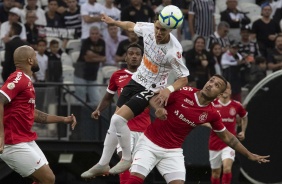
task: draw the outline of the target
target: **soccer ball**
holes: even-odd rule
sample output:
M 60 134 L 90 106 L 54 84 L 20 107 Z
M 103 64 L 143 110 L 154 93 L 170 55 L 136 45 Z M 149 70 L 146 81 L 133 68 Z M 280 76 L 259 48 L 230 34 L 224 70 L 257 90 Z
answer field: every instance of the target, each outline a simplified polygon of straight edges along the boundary
M 164 7 L 162 11 L 160 13 L 158 19 L 163 27 L 169 29 L 175 29 L 181 26 L 183 22 L 183 18 L 184 18 L 181 10 L 176 6 L 172 5 L 167 5 L 169 6 Z

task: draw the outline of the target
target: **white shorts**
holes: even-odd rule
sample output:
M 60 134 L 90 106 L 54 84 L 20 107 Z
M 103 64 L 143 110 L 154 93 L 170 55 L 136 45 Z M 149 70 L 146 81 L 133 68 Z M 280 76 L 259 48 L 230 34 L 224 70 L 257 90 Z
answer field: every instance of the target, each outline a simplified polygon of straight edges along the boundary
M 165 174 L 174 174 L 174 176 L 170 177 L 168 182 L 175 180 L 181 180 L 185 181 L 186 171 L 184 163 L 184 159 L 183 152 L 182 148 L 170 149 L 166 149 L 159 146 L 150 141 L 144 134 L 139 138 L 138 144 L 137 144 L 133 154 L 134 159 L 132 165 L 131 172 L 136 172 L 141 174 L 146 177 L 149 173 L 155 166 L 163 177 L 167 180 Z M 141 173 L 137 166 L 141 166 L 147 170 Z
M 35 141 L 31 141 L 31 142 L 15 144 L 16 145 L 5 145 L 3 154 L 0 157 L 8 166 L 23 177 L 27 177 L 31 175 L 34 172 L 45 164 L 48 165 L 48 162 L 45 156 L 41 150 L 38 146 Z
M 131 139 L 130 144 L 131 142 L 131 152 L 133 152 L 133 150 L 134 150 L 137 143 L 139 139 L 139 138 L 143 133 L 144 132 L 139 132 L 131 131 L 130 133 Z M 118 153 L 122 151 L 122 149 L 118 143 L 117 148 L 117 153 Z
M 212 169 L 216 169 L 221 168 L 222 164 L 222 161 L 226 159 L 230 159 L 234 161 L 235 155 L 235 151 L 231 148 L 227 146 L 223 149 L 219 151 L 215 151 L 209 150 L 210 164 Z

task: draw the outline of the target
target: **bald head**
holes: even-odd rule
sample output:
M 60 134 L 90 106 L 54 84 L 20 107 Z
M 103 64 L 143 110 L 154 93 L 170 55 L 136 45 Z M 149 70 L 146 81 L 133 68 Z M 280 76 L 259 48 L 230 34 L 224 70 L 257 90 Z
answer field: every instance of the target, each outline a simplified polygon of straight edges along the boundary
M 39 71 L 38 60 L 37 62 L 36 54 L 33 48 L 29 46 L 25 45 L 17 48 L 14 53 L 14 63 L 17 69 L 23 70 L 24 72 L 31 76 L 32 73 Z
M 16 49 L 14 53 L 14 61 L 15 65 L 22 64 L 23 62 L 28 60 L 28 59 L 33 57 L 34 53 L 34 49 L 32 47 L 25 45 L 23 46 L 21 46 Z

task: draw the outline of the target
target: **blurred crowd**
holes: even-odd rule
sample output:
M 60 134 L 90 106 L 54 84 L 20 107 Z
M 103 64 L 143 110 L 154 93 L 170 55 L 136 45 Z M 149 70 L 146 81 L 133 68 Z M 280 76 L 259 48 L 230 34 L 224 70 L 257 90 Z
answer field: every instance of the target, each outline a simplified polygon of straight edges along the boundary
M 282 40 L 280 23 L 282 18 L 282 0 L 275 1 L 247 0 L 179 0 L 175 1 L 169 0 L 32 0 L 1 0 L 0 5 L 0 57 L 2 68 L 2 78 L 4 82 L 15 69 L 13 62 L 13 52 L 19 46 L 28 44 L 36 50 L 40 71 L 34 74 L 33 81 L 38 83 L 43 82 L 72 82 L 87 85 L 76 87 L 76 95 L 82 99 L 95 104 L 100 101 L 101 95 L 98 87 L 94 85 L 102 82 L 98 80 L 102 68 L 116 67 L 116 69 L 124 66 L 124 59 L 127 46 L 132 43 L 143 45 L 142 38 L 138 38 L 135 33 L 124 31 L 113 25 L 107 25 L 101 21 L 101 14 L 106 14 L 116 20 L 139 22 L 153 22 L 157 14 L 166 6 L 172 4 L 177 6 L 183 11 L 184 19 L 182 27 L 171 32 L 175 35 L 184 47 L 183 57 L 190 72 L 189 84 L 201 89 L 209 77 L 215 74 L 222 74 L 232 85 L 232 98 L 241 102 L 241 89 L 246 87 L 249 91 L 262 79 L 266 76 L 266 71 L 276 71 L 282 68 Z M 70 73 L 74 76 L 70 78 L 64 75 Z

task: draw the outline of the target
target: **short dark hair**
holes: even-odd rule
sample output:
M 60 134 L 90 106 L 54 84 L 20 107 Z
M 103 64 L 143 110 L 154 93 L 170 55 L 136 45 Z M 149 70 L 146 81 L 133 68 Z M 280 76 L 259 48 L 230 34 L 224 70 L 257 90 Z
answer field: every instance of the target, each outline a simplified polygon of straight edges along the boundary
M 134 43 L 130 44 L 127 48 L 126 51 L 126 53 L 128 49 L 132 47 L 136 47 L 140 49 L 143 56 L 144 50 L 143 52 L 143 47 L 140 45 L 136 43 Z
M 219 78 L 223 80 L 225 84 L 225 87 L 223 91 L 221 92 L 224 92 L 226 90 L 228 82 L 225 78 L 226 77 L 221 76 L 223 75 L 216 74 L 214 75 L 212 75 Z
M 265 63 L 266 61 L 265 57 L 261 56 L 257 56 L 256 58 L 255 56 L 255 64 L 258 65 L 262 63 Z
M 9 29 L 13 30 L 15 36 L 16 35 L 20 35 L 22 31 L 22 27 L 19 23 L 15 23 L 15 22 L 11 24 L 11 28 Z
M 50 46 L 52 45 L 59 44 L 59 42 L 57 40 L 53 39 L 52 41 L 51 39 Z
M 47 45 L 47 41 L 43 39 L 39 39 L 37 42 L 37 45 L 42 42 L 46 44 L 44 45 Z

